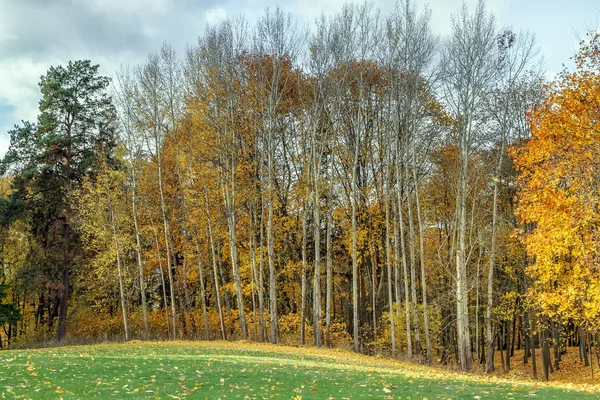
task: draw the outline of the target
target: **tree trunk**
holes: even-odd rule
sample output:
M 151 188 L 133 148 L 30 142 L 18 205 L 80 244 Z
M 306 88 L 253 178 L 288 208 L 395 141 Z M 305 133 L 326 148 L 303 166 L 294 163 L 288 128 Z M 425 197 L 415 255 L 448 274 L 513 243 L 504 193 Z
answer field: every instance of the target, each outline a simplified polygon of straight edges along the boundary
M 271 343 L 275 344 L 279 342 L 278 311 L 277 306 L 276 273 L 275 265 L 274 242 L 273 221 L 274 217 L 273 202 L 274 202 L 273 193 L 274 188 L 273 179 L 273 163 L 274 151 L 273 144 L 272 129 L 268 129 L 267 153 L 268 169 L 267 173 L 268 177 L 268 197 L 267 236 L 267 255 L 269 267 L 269 289 L 270 313 Z
M 393 292 L 392 269 L 391 242 L 390 241 L 391 230 L 390 223 L 390 179 L 389 162 L 386 171 L 386 186 L 385 209 L 385 225 L 386 229 L 385 231 L 386 261 L 387 267 L 388 289 L 389 316 L 390 322 L 391 349 L 392 353 L 392 358 L 396 358 L 395 328 L 395 321 L 393 305 Z
M 542 323 L 541 319 L 538 328 L 538 332 L 540 345 L 541 355 L 542 379 L 545 382 L 547 382 L 549 378 L 549 367 L 550 363 L 548 359 L 549 353 L 547 350 L 547 344 L 545 332 L 546 328 Z
M 69 271 L 68 266 L 64 265 L 63 264 L 61 274 L 61 281 L 62 287 L 59 294 L 58 313 L 57 342 L 63 341 L 66 335 L 67 312 L 67 308 L 69 296 Z
M 307 285 L 307 279 L 306 277 L 307 271 L 307 221 L 308 217 L 307 202 L 305 201 L 304 205 L 302 225 L 302 247 L 301 251 L 302 255 L 301 278 L 301 316 L 300 339 L 301 344 L 303 347 L 306 343 L 305 334 L 306 309 Z
M 588 344 L 589 358 L 589 363 L 591 375 L 592 380 L 594 377 L 593 359 L 592 350 L 592 339 L 591 334 L 587 333 L 589 334 L 587 335 L 589 346 Z
M 196 231 L 195 244 L 196 249 L 200 284 L 200 293 L 202 310 L 204 323 L 205 338 L 208 342 L 210 339 L 210 329 L 208 317 L 207 313 L 205 285 L 203 264 L 202 261 L 202 255 Z M 219 302 L 218 298 L 216 302 Z
M 264 317 L 264 277 L 263 268 L 264 250 L 263 246 L 264 240 L 264 199 L 262 190 L 260 195 L 261 203 L 260 233 L 259 254 L 259 287 L 258 291 L 259 295 L 259 306 L 260 318 L 261 336 L 261 340 L 263 343 L 266 339 L 266 331 Z
M 217 256 L 213 234 L 212 229 L 212 225 L 210 219 L 208 199 L 207 195 L 205 196 L 206 204 L 206 209 L 207 227 L 212 259 L 213 269 L 214 289 L 217 309 L 219 316 L 222 339 L 226 341 L 227 337 L 225 326 L 224 317 L 221 302 L 219 284 L 219 280 L 218 265 Z
M 456 281 L 457 327 L 458 354 L 461 371 L 466 372 L 472 370 L 472 359 L 469 326 L 468 298 L 467 277 L 467 252 L 466 241 L 467 219 L 468 172 L 468 150 L 465 137 L 461 140 L 459 152 L 460 161 L 458 183 L 457 208 L 457 224 L 458 222 L 457 237 L 458 245 L 456 253 Z
M 413 315 L 413 326 L 415 337 L 415 350 L 417 357 L 420 363 L 422 355 L 421 351 L 419 317 L 416 288 L 417 287 L 416 264 L 416 257 L 415 244 L 416 240 L 412 207 L 413 207 L 412 200 L 412 195 L 409 191 L 407 194 L 407 209 L 408 215 L 409 237 L 410 271 L 411 300 Z M 405 165 L 406 176 L 408 177 L 408 166 Z
M 377 282 L 376 278 L 377 264 L 377 254 L 375 249 L 374 238 L 374 233 L 370 230 L 369 241 L 369 247 L 371 271 L 370 284 L 370 293 L 372 312 L 372 322 L 373 342 L 376 342 L 377 338 L 377 301 L 376 303 L 377 295 Z M 372 222 L 370 220 L 369 225 L 372 226 Z
M 160 154 L 160 150 L 158 140 L 156 146 L 157 161 L 158 177 L 160 200 L 164 234 L 165 245 L 170 294 L 171 300 L 172 328 L 173 339 L 177 340 L 176 304 L 174 289 L 174 283 L 172 271 L 171 256 L 172 254 L 170 242 L 170 231 L 167 211 L 166 208 L 166 203 L 163 188 L 162 165 L 162 158 Z
M 531 350 L 532 362 L 532 367 L 533 375 L 534 379 L 537 379 L 537 366 L 536 353 L 534 331 L 534 321 L 532 316 L 531 307 L 528 308 L 529 331 L 530 346 Z
M 254 336 L 254 340 L 258 342 L 258 330 L 256 304 L 255 292 L 256 290 L 258 278 L 256 272 L 256 260 L 255 247 L 256 249 L 255 241 L 256 225 L 254 208 L 254 202 L 252 202 L 250 213 L 250 220 L 249 247 L 249 251 L 251 274 L 251 292 L 252 300 L 253 316 Z
M 166 287 L 166 283 L 164 273 L 162 262 L 162 258 L 160 248 L 157 229 L 152 222 L 152 227 L 155 239 L 156 246 L 157 258 L 159 266 L 160 273 L 163 298 L 163 305 L 165 313 L 165 321 L 167 328 L 167 337 L 171 337 L 170 331 L 170 327 L 168 307 L 168 299 Z
M 351 236 L 352 243 L 351 247 L 352 267 L 352 295 L 353 301 L 352 305 L 353 315 L 353 337 L 354 351 L 359 353 L 359 321 L 358 298 L 358 271 L 357 248 L 357 180 L 356 176 L 357 172 L 358 144 L 355 144 L 356 148 L 352 170 L 351 193 L 351 221 L 352 227 Z
M 332 232 L 332 225 L 333 203 L 332 199 L 333 195 L 333 164 L 334 166 L 333 153 L 331 156 L 329 172 L 329 188 L 327 218 L 326 256 L 326 338 L 325 343 L 327 347 L 331 347 L 331 315 L 332 293 L 332 267 L 333 269 L 332 260 L 332 242 L 331 238 Z
M 493 290 L 493 280 L 495 264 L 495 260 L 497 236 L 498 193 L 499 191 L 498 186 L 503 157 L 502 158 L 503 149 L 502 145 L 494 179 L 494 189 L 492 211 L 492 223 L 491 242 L 489 258 L 488 283 L 487 288 L 487 305 L 486 314 L 488 363 L 486 367 L 486 372 L 490 374 L 495 371 L 493 352 L 494 354 L 494 345 L 492 327 Z
M 144 324 L 144 340 L 149 340 L 149 329 L 147 305 L 144 272 L 144 265 L 142 259 L 141 240 L 137 215 L 136 193 L 137 189 L 137 183 L 132 153 L 129 154 L 130 160 L 131 176 L 132 180 L 131 189 L 131 208 L 134 225 L 134 231 L 136 239 L 136 259 L 138 267 L 140 290 L 141 299 Z
M 585 330 L 581 324 L 579 328 L 580 336 L 580 352 L 583 356 L 584 364 L 584 366 L 588 367 L 590 361 L 588 357 L 587 346 L 586 341 L 587 343 L 586 336 L 587 336 Z
M 509 372 L 510 370 L 510 365 L 511 349 L 510 345 L 511 341 L 511 330 L 510 325 L 511 325 L 509 320 L 507 320 L 506 322 L 505 320 L 506 332 L 506 337 L 505 341 L 506 351 L 506 355 L 505 372 Z
M 225 201 L 225 205 L 228 225 L 230 253 L 234 283 L 236 291 L 237 304 L 238 308 L 238 316 L 240 324 L 242 337 L 245 341 L 248 338 L 247 327 L 245 319 L 245 311 L 240 272 L 239 265 L 237 248 L 236 217 L 236 198 L 235 179 L 236 171 L 235 156 L 233 151 L 226 157 L 232 160 L 228 162 L 229 170 L 225 172 L 225 180 L 223 188 L 223 196 Z
M 125 292 L 123 278 L 123 274 L 121 260 L 120 249 L 118 241 L 117 231 L 114 212 L 111 199 L 109 199 L 110 218 L 112 230 L 117 262 L 118 272 L 119 287 L 120 293 L 120 298 L 124 327 L 124 331 L 125 341 L 129 341 L 129 330 L 125 297 Z
M 559 370 L 560 368 L 559 362 L 560 360 L 560 337 L 558 323 L 554 322 L 553 321 L 552 326 L 553 345 L 554 355 L 554 370 Z
M 322 341 L 321 324 L 321 248 L 320 244 L 321 238 L 320 195 L 319 188 L 319 169 L 318 160 L 321 159 L 314 154 L 313 157 L 314 162 L 313 166 L 314 182 L 314 200 L 313 205 L 314 223 L 314 252 L 315 250 L 313 289 L 313 313 L 314 335 L 314 342 L 315 346 L 319 347 L 323 345 Z
M 417 216 L 419 231 L 419 242 L 420 260 L 421 272 L 422 296 L 424 326 L 426 345 L 426 362 L 429 366 L 432 362 L 431 345 L 429 333 L 428 308 L 427 297 L 426 271 L 425 267 L 424 232 L 425 231 L 424 224 L 421 213 L 421 206 L 418 186 L 418 182 L 415 169 L 413 167 L 413 176 L 415 187 L 415 196 Z
M 411 337 L 410 312 L 409 305 L 410 301 L 408 271 L 407 266 L 404 233 L 403 211 L 401 182 L 398 170 L 399 168 L 399 164 L 396 165 L 396 176 L 399 187 L 397 190 L 397 197 L 398 217 L 399 219 L 396 225 L 399 233 L 399 239 L 397 235 L 397 242 L 399 242 L 399 247 L 397 244 L 397 259 L 398 257 L 398 250 L 400 250 L 404 282 L 404 293 L 406 329 L 408 357 L 413 358 L 413 353 Z

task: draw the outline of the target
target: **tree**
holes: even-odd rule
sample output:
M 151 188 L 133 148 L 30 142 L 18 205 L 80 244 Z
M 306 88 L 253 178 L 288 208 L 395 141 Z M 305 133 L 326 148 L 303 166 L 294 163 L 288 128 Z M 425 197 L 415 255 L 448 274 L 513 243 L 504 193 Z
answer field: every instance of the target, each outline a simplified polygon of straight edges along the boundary
M 74 192 L 73 209 L 77 218 L 77 224 L 73 227 L 80 233 L 84 247 L 93 254 L 92 264 L 96 274 L 100 276 L 104 275 L 108 281 L 114 280 L 114 267 L 116 261 L 120 303 L 123 321 L 124 337 L 127 342 L 130 338 L 129 319 L 128 314 L 127 295 L 125 285 L 125 255 L 134 242 L 128 234 L 130 216 L 126 200 L 124 182 L 126 178 L 124 170 L 112 169 L 102 164 L 93 179 L 87 178 Z M 101 269 L 107 271 L 100 274 Z
M 494 17 L 485 11 L 485 3 L 480 0 L 473 15 L 469 14 L 465 4 L 458 15 L 453 18 L 453 33 L 443 53 L 442 62 L 445 70 L 444 84 L 449 110 L 453 119 L 457 122 L 455 133 L 459 152 L 458 185 L 456 197 L 457 236 L 456 257 L 456 316 L 459 363 L 462 371 L 471 371 L 472 364 L 469 322 L 467 266 L 469 252 L 467 248 L 467 202 L 469 194 L 469 158 L 477 146 L 481 145 L 485 129 L 482 124 L 485 120 L 481 118 L 486 99 L 496 75 L 495 56 L 496 33 Z
M 527 114 L 532 137 L 512 147 L 511 152 L 518 174 L 517 182 L 520 187 L 517 213 L 527 228 L 520 233 L 528 255 L 533 261 L 526 270 L 533 282 L 528 291 L 529 302 L 541 314 L 539 330 L 542 341 L 542 363 L 544 378 L 548 376 L 549 356 L 547 352 L 545 327 L 554 321 L 572 320 L 583 331 L 597 332 L 600 322 L 600 280 L 597 273 L 599 240 L 598 225 L 600 221 L 598 176 L 600 165 L 597 155 L 600 150 L 598 131 L 598 111 L 600 104 L 597 94 L 600 89 L 600 36 L 595 36 L 583 43 L 576 58 L 576 72 L 563 71 L 556 82 L 548 86 L 542 103 Z
M 10 170 L 16 177 L 14 185 L 23 205 L 21 212 L 32 219 L 31 229 L 46 251 L 46 261 L 53 280 L 56 275 L 60 281 L 57 338 L 60 342 L 66 335 L 67 312 L 74 262 L 78 252 L 79 239 L 70 226 L 72 217 L 70 199 L 74 187 L 95 170 L 100 160 L 111 158 L 115 140 L 115 110 L 107 90 L 111 79 L 98 75 L 98 66 L 86 61 L 69 62 L 67 66 L 50 67 L 46 75 L 42 76 L 39 84 L 42 95 L 39 105 L 39 114 L 37 124 L 26 123 L 10 132 L 12 144 L 2 162 L 4 171 Z
M 271 343 L 279 342 L 275 260 L 274 243 L 274 209 L 275 173 L 275 156 L 278 138 L 277 131 L 286 129 L 282 127 L 283 113 L 281 109 L 284 97 L 293 83 L 294 74 L 286 73 L 297 54 L 300 40 L 295 22 L 290 14 L 286 15 L 277 7 L 274 12 L 267 11 L 257 24 L 254 51 L 259 58 L 257 65 L 259 94 L 257 98 L 262 111 L 262 130 L 265 136 L 264 141 L 266 145 L 267 165 L 267 258 L 269 266 L 269 295 L 271 311 Z
M 12 303 L 4 303 L 4 301 L 7 297 L 8 293 L 7 292 L 11 285 L 5 284 L 0 284 L 0 325 L 4 330 L 6 324 L 14 325 L 21 319 L 22 315 L 16 304 Z M 2 348 L 2 344 L 0 341 L 0 349 Z
M 127 158 L 131 182 L 130 186 L 131 194 L 131 214 L 134 226 L 136 241 L 136 259 L 138 266 L 140 292 L 142 303 L 142 309 L 144 324 L 144 339 L 149 340 L 149 332 L 148 311 L 146 295 L 144 262 L 142 258 L 142 241 L 140 232 L 138 212 L 138 200 L 137 177 L 142 151 L 142 146 L 139 139 L 136 134 L 134 108 L 135 110 L 135 83 L 129 70 L 122 70 L 117 74 L 118 94 L 118 106 L 120 123 L 125 136 L 122 140 L 124 147 L 127 151 Z
M 176 306 L 174 287 L 173 268 L 174 254 L 169 216 L 165 193 L 163 171 L 164 166 L 163 153 L 163 147 L 167 137 L 176 127 L 171 117 L 175 114 L 171 106 L 172 93 L 176 90 L 176 83 L 173 77 L 176 67 L 172 50 L 168 45 L 164 45 L 160 55 L 154 54 L 149 57 L 147 63 L 137 70 L 136 113 L 136 127 L 142 132 L 149 152 L 156 157 L 156 179 L 158 184 L 160 211 L 163 228 L 163 234 L 171 302 L 171 312 L 173 332 L 173 339 L 177 339 Z
M 499 72 L 495 93 L 491 97 L 490 111 L 493 128 L 497 133 L 496 143 L 499 147 L 494 169 L 491 235 L 489 250 L 489 258 L 487 295 L 486 328 L 487 359 L 486 372 L 490 373 L 494 372 L 494 335 L 492 327 L 492 312 L 494 292 L 494 276 L 499 227 L 498 216 L 500 188 L 500 175 L 507 157 L 507 147 L 519 138 L 525 136 L 528 128 L 524 122 L 525 111 L 535 100 L 537 82 L 540 78 L 540 72 L 536 64 L 537 49 L 532 35 L 525 33 L 516 34 L 509 30 L 505 30 L 497 36 Z
M 417 178 L 417 157 L 422 164 L 426 163 L 428 150 L 435 141 L 435 136 L 441 131 L 435 122 L 440 113 L 438 103 L 431 94 L 428 75 L 432 72 L 433 59 L 437 50 L 437 40 L 433 35 L 430 25 L 430 12 L 427 8 L 420 12 L 411 1 L 401 1 L 387 23 L 387 40 L 384 62 L 389 70 L 389 87 L 388 131 L 387 145 L 389 152 L 395 156 L 387 163 L 395 163 L 398 209 L 397 227 L 400 231 L 400 236 L 404 236 L 403 197 L 406 191 L 409 232 L 409 248 L 411 257 L 411 289 L 415 335 L 417 352 L 420 351 L 417 305 L 416 256 L 415 250 L 416 242 L 413 213 L 413 193 L 416 207 L 419 234 L 421 275 L 426 356 L 427 363 L 431 362 L 431 348 L 429 339 L 425 261 L 423 242 L 423 225 L 418 187 L 420 182 Z M 407 298 L 405 313 L 407 341 L 409 356 L 412 356 L 412 346 L 409 311 Z M 388 165 L 386 170 L 387 180 L 391 180 L 392 165 Z M 403 266 L 406 270 L 406 251 L 402 251 Z M 396 259 L 396 276 L 398 276 L 398 265 L 401 261 Z M 408 288 L 408 278 L 405 273 L 405 287 Z

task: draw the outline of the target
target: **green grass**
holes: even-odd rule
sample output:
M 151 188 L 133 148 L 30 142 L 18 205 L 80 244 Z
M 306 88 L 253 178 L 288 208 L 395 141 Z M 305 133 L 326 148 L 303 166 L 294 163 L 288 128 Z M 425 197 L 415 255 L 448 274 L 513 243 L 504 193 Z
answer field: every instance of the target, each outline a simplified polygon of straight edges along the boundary
M 242 343 L 242 344 L 186 342 L 166 343 L 136 343 L 65 347 L 34 350 L 17 350 L 0 352 L 0 391 L 5 398 L 59 399 L 88 397 L 126 399 L 142 398 L 155 399 L 181 398 L 200 399 L 239 398 L 326 399 L 330 398 L 375 399 L 438 399 L 509 398 L 569 399 L 598 398 L 596 394 L 558 387 L 504 381 L 474 376 L 458 375 L 441 370 L 354 355 L 346 352 L 324 351 Z

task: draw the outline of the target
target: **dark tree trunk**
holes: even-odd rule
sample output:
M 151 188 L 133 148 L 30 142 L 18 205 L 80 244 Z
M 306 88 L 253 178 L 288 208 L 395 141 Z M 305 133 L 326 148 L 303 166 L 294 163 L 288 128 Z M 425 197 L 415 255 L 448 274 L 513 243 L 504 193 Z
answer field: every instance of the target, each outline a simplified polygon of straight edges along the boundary
M 554 354 L 554 369 L 558 371 L 560 367 L 559 363 L 560 359 L 560 338 L 559 325 L 555 322 L 553 322 L 552 325 L 553 346 Z
M 505 341 L 506 353 L 505 371 L 508 372 L 510 371 L 510 364 L 511 350 L 510 346 L 511 340 L 511 330 L 510 325 L 511 327 L 510 321 L 505 321 L 506 336 Z
M 530 339 L 530 344 L 532 360 L 532 369 L 534 378 L 537 379 L 537 365 L 535 345 L 533 331 L 534 333 L 534 328 L 533 326 L 534 322 L 532 316 L 531 308 L 528 309 L 529 330 L 528 335 Z
M 69 295 L 69 273 L 68 268 L 65 264 L 62 271 L 61 280 L 62 288 L 60 288 L 58 310 L 58 316 L 57 339 L 59 342 L 63 341 L 66 335 L 67 313 L 67 307 Z
M 586 336 L 587 336 L 585 331 L 583 327 L 581 326 L 579 327 L 580 337 L 580 356 L 582 356 L 584 363 L 585 367 L 589 366 L 589 360 L 587 350 Z

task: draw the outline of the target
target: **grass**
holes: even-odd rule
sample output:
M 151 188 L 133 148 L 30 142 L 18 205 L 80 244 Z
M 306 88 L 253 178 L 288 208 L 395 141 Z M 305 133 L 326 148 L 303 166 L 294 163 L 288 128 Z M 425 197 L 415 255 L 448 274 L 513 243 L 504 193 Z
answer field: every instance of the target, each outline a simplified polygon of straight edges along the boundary
M 131 342 L 124 344 L 108 344 L 29 350 L 15 350 L 0 352 L 0 390 L 2 398 L 58 399 L 83 397 L 129 399 L 141 398 L 156 399 L 180 398 L 203 399 L 247 398 L 252 399 L 278 398 L 287 399 L 424 399 L 464 399 L 521 398 L 566 399 L 599 398 L 592 386 L 554 386 L 522 381 L 511 381 L 472 375 L 461 375 L 443 370 L 358 355 L 349 352 L 243 343 L 213 342 L 185 342 L 151 343 Z

